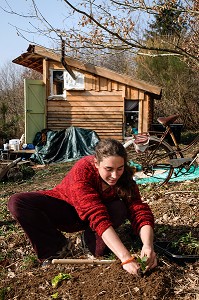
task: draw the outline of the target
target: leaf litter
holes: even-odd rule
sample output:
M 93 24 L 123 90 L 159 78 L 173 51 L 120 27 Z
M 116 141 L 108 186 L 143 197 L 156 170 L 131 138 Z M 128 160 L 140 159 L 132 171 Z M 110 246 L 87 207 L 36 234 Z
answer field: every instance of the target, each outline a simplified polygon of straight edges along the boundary
M 118 260 L 109 265 L 51 265 L 42 269 L 38 262 L 30 244 L 22 230 L 7 211 L 7 202 L 11 194 L 18 192 L 52 188 L 61 180 L 71 167 L 72 163 L 46 166 L 35 171 L 35 175 L 30 179 L 19 183 L 1 182 L 0 187 L 1 218 L 0 225 L 0 241 L 1 245 L 0 262 L 1 281 L 0 286 L 0 300 L 22 299 L 27 300 L 45 299 L 96 300 L 100 299 L 105 300 L 131 299 L 138 300 L 160 299 L 199 300 L 199 261 L 176 261 L 156 251 L 158 258 L 158 265 L 153 271 L 148 271 L 140 277 L 134 277 L 123 270 Z M 190 233 L 195 239 L 199 240 L 199 230 L 198 226 L 199 216 L 199 208 L 198 204 L 199 194 L 199 179 L 191 181 L 186 181 L 179 183 L 170 183 L 166 186 L 156 189 L 152 185 L 139 186 L 144 201 L 150 205 L 155 217 L 155 241 L 174 241 L 181 236 Z M 140 240 L 132 235 L 128 222 L 119 229 L 118 233 L 125 244 L 132 252 L 139 256 L 140 252 Z M 51 281 L 61 274 L 68 275 L 67 280 L 61 280 L 54 289 Z M 87 254 L 80 248 L 76 247 L 73 257 L 78 258 L 87 258 Z M 66 234 L 75 244 L 78 238 L 78 234 Z

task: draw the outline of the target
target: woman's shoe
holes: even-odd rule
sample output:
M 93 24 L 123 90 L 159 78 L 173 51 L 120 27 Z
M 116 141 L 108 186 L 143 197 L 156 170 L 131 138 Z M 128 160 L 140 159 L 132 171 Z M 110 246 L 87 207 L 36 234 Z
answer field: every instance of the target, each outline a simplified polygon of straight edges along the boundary
M 69 240 L 71 239 L 67 239 L 67 241 L 65 245 L 61 248 L 62 249 L 58 251 L 54 254 L 56 255 L 53 255 L 46 259 L 42 262 L 42 267 L 48 266 L 48 265 L 52 264 L 52 260 L 55 259 L 59 259 L 64 258 L 68 256 L 71 256 L 73 251 L 74 247 L 71 241 Z

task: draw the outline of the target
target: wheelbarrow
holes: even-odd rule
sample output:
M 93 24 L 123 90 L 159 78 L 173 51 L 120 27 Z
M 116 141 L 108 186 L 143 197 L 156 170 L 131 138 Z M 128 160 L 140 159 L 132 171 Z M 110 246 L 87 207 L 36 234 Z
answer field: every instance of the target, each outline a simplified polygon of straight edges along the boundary
M 7 179 L 12 179 L 14 181 L 18 181 L 22 179 L 23 177 L 23 175 L 20 169 L 17 165 L 21 160 L 21 158 L 18 158 L 12 161 L 1 160 L 0 163 L 0 181 L 5 177 L 7 177 Z

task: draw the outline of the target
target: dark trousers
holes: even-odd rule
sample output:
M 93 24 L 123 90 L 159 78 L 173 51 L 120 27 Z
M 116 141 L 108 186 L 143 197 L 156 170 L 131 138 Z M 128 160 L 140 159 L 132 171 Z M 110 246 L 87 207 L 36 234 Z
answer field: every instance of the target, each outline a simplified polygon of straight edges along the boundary
M 92 254 L 96 256 L 103 256 L 106 246 L 101 237 L 99 237 L 96 233 L 92 231 L 87 222 L 80 219 L 75 209 L 71 205 L 64 201 L 36 192 L 27 192 L 25 193 L 20 193 L 12 195 L 8 203 L 8 209 L 21 226 L 29 239 L 39 259 L 42 260 L 54 255 L 58 251 L 66 244 L 66 239 L 62 233 L 63 232 L 70 233 L 85 230 L 85 241 Z M 127 211 L 125 205 L 120 199 L 116 201 L 113 201 L 107 204 L 107 208 L 114 228 L 118 227 L 123 223 L 127 216 Z

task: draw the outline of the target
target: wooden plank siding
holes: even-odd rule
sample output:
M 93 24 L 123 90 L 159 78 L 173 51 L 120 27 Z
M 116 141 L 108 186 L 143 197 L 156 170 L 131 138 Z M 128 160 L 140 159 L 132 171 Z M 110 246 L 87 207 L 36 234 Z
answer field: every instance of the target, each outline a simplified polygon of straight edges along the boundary
M 94 130 L 102 138 L 106 138 L 111 137 L 122 141 L 123 131 L 123 117 L 124 103 L 123 98 L 121 95 L 121 91 L 113 91 L 112 88 L 116 86 L 118 90 L 118 85 L 114 85 L 104 78 L 102 79 L 91 75 L 87 77 L 86 84 L 87 91 L 67 91 L 67 100 L 48 100 L 47 111 L 47 127 L 53 130 L 60 130 L 72 126 Z M 110 91 L 110 84 L 112 92 L 108 91 L 108 88 Z
M 153 111 L 154 99 L 161 99 L 162 93 L 162 89 L 158 86 L 153 85 L 113 71 L 105 68 L 100 67 L 66 56 L 64 58 L 65 62 L 74 73 L 76 71 L 84 74 L 84 90 L 71 90 L 63 91 L 63 95 L 51 95 L 52 87 L 51 88 L 52 81 L 50 77 L 52 73 L 51 70 L 65 70 L 61 62 L 60 54 L 40 46 L 30 44 L 26 53 L 22 54 L 12 62 L 37 71 L 43 74 L 43 81 L 46 88 L 46 124 L 49 129 L 56 130 L 66 129 L 68 127 L 73 126 L 91 129 L 96 131 L 101 138 L 111 137 L 120 140 L 125 139 L 126 121 L 126 115 L 124 107 L 125 100 L 134 100 L 139 101 L 139 109 L 138 128 L 139 132 L 148 130 L 153 120 Z
M 142 106 L 142 102 L 145 98 L 145 94 L 144 91 L 116 82 L 110 79 L 92 74 L 84 73 L 85 77 L 85 90 L 83 91 L 73 90 L 67 91 L 67 100 L 53 99 L 49 99 L 47 103 L 47 127 L 53 130 L 60 130 L 72 126 L 90 129 L 96 131 L 100 138 L 112 137 L 122 141 L 123 140 L 124 118 L 124 99 L 139 100 L 141 105 L 139 119 L 142 120 L 145 107 Z M 141 121 L 138 128 L 143 131 L 143 122 Z

